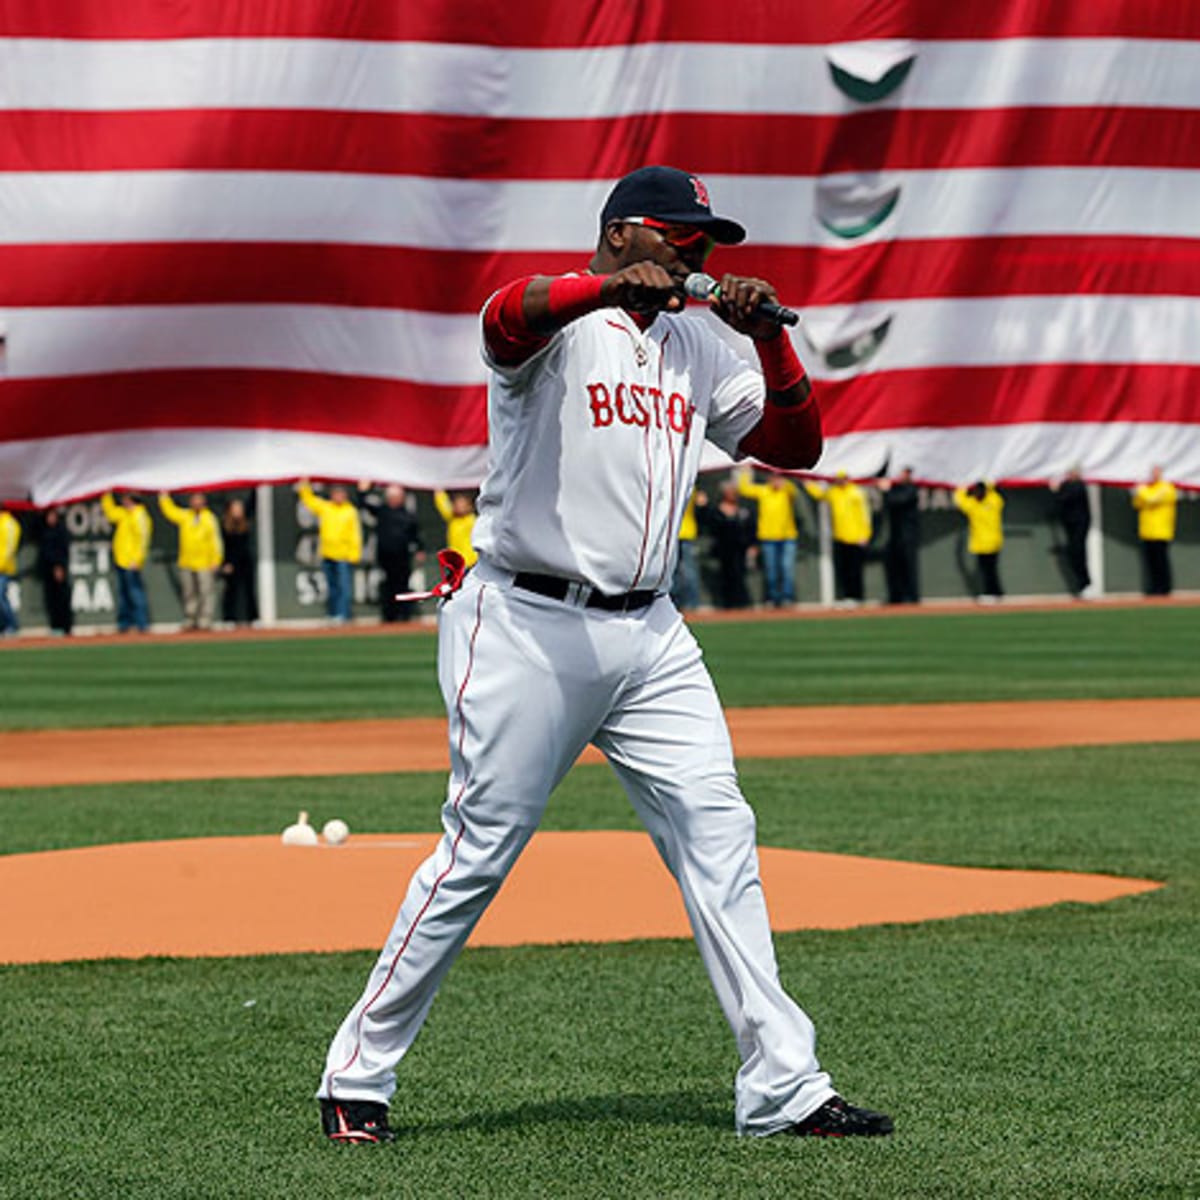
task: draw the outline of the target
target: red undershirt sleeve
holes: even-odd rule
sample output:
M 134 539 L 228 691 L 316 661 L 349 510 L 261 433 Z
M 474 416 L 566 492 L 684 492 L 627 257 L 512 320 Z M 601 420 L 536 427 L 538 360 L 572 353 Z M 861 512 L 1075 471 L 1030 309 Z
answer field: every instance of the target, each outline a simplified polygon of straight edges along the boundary
M 814 395 L 810 393 L 803 403 L 789 407 L 778 406 L 768 398 L 761 421 L 739 443 L 739 453 L 775 467 L 796 470 L 813 466 L 819 458 L 823 447 L 823 439 L 820 414 Z
M 483 335 L 488 352 L 496 363 L 506 366 L 516 366 L 530 358 L 548 342 L 549 338 L 535 334 L 528 328 L 523 311 L 524 293 L 532 277 L 527 277 L 512 282 L 496 292 L 486 306 L 483 317 Z
M 524 312 L 524 299 L 526 290 L 533 277 L 525 277 L 503 287 L 492 298 L 485 310 L 483 320 L 484 337 L 489 353 L 496 362 L 506 366 L 516 366 L 530 358 L 549 342 L 551 334 L 539 334 L 530 328 Z M 590 275 L 558 277 L 550 282 L 546 316 L 558 328 L 599 307 L 600 292 L 606 277 Z
M 787 469 L 802 469 L 814 465 L 820 456 L 823 445 L 820 411 L 802 365 L 787 334 L 782 332 L 777 338 L 755 344 L 762 366 L 767 395 L 761 420 L 739 443 L 739 453 L 776 467 Z M 777 403 L 774 397 L 799 386 L 805 389 L 804 398 L 799 403 L 788 405 Z

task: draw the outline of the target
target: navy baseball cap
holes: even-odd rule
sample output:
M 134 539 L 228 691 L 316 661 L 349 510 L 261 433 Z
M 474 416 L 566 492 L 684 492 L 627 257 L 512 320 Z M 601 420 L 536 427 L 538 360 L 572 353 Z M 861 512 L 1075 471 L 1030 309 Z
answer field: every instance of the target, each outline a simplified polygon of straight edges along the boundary
M 600 217 L 601 231 L 611 221 L 640 216 L 649 217 L 665 222 L 692 225 L 702 229 L 718 243 L 728 245 L 740 243 L 746 238 L 746 230 L 739 223 L 712 213 L 707 188 L 698 177 L 678 169 L 665 166 L 647 166 L 631 172 L 618 181 L 608 196 Z

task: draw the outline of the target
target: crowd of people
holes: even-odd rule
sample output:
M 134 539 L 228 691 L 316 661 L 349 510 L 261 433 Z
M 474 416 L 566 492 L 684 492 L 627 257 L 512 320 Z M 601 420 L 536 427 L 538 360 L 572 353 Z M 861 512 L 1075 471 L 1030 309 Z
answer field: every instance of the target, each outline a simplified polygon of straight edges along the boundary
M 258 619 L 254 553 L 249 515 L 251 503 L 237 496 L 227 500 L 219 519 L 203 492 L 192 492 L 183 507 L 167 491 L 157 496 L 158 511 L 177 528 L 176 570 L 184 631 L 213 629 L 217 579 L 223 579 L 222 618 L 227 624 L 250 625 Z M 154 519 L 141 494 L 125 490 L 118 495 L 108 492 L 100 496 L 100 506 L 111 529 L 110 559 L 116 587 L 115 613 L 118 632 L 149 632 L 151 619 L 144 571 L 150 556 Z M 33 572 L 40 583 L 47 624 L 52 635 L 69 636 L 76 625 L 72 596 L 71 536 L 62 507 L 52 506 L 26 520 L 38 548 Z M 17 554 L 23 527 L 12 512 L 0 510 L 0 635 L 18 632 L 19 621 L 8 596 L 8 583 L 17 577 Z
M 354 495 L 346 484 L 334 483 L 327 498 L 317 496 L 307 479 L 296 485 L 301 503 L 316 516 L 318 525 L 318 548 L 326 584 L 327 615 L 333 623 L 344 623 L 352 617 L 352 568 L 362 562 L 364 549 L 361 512 L 369 512 L 376 531 L 376 563 L 382 572 L 378 593 L 380 617 L 386 624 L 410 620 L 415 612 L 412 601 L 398 599 L 408 592 L 414 567 L 425 562 L 425 551 L 417 517 L 403 485 L 387 484 L 380 495 L 369 480 L 360 482 Z M 433 495 L 435 507 L 445 523 L 445 545 L 459 552 L 468 567 L 478 558 L 471 542 L 476 513 L 470 493 L 436 490 Z
M 921 493 L 908 467 L 886 477 L 854 480 L 841 470 L 829 482 L 797 482 L 780 472 L 756 474 L 743 465 L 709 491 L 698 486 L 690 497 L 679 533 L 679 558 L 671 592 L 678 607 L 687 612 L 701 607 L 707 594 L 715 608 L 786 607 L 794 606 L 803 524 L 798 504 L 803 493 L 828 510 L 836 602 L 847 607 L 864 603 L 866 564 L 882 562 L 887 604 L 916 604 L 920 599 Z M 426 549 L 413 497 L 401 484 L 333 483 L 321 495 L 304 479 L 295 486 L 299 502 L 314 515 L 328 620 L 340 624 L 352 618 L 354 568 L 364 562 L 364 514 L 374 533 L 379 618 L 386 623 L 410 621 L 419 612 L 413 601 L 396 599 L 409 591 L 414 572 L 426 562 Z M 248 627 L 258 620 L 253 496 L 230 495 L 215 509 L 204 492 L 193 491 L 182 505 L 167 491 L 157 497 L 158 512 L 177 529 L 175 568 L 184 631 L 209 631 L 216 624 L 219 583 L 221 623 Z M 23 520 L 0 506 L 0 637 L 17 633 L 20 622 L 8 588 L 18 575 L 17 554 L 26 528 L 38 547 L 33 571 L 41 587 L 47 622 L 53 634 L 69 635 L 73 628 L 70 535 L 61 509 L 52 507 Z M 116 586 L 116 625 L 120 632 L 149 630 L 150 616 L 144 577 L 154 520 L 147 503 L 135 492 L 102 495 L 101 506 L 112 529 L 111 557 Z M 950 500 L 963 518 L 967 552 L 974 564 L 974 595 L 981 604 L 997 603 L 1004 595 L 999 569 L 1005 540 L 1004 497 L 992 481 L 981 479 L 953 489 Z M 1146 595 L 1167 596 L 1173 587 L 1170 547 L 1176 536 L 1178 491 L 1156 466 L 1147 481 L 1131 490 Z M 1051 482 L 1052 518 L 1062 535 L 1061 554 L 1071 594 L 1085 598 L 1092 584 L 1087 545 L 1092 519 L 1091 501 L 1079 468 Z M 443 543 L 473 564 L 474 503 L 472 493 L 435 491 L 431 499 L 444 524 Z
M 743 466 L 717 485 L 713 501 L 699 488 L 690 501 L 680 533 L 680 554 L 672 595 L 680 609 L 698 608 L 705 574 L 714 606 L 723 610 L 752 607 L 758 589 L 763 607 L 788 607 L 796 602 L 796 570 L 801 538 L 797 502 L 802 488 L 782 473 L 769 472 L 759 481 Z M 892 476 L 855 480 L 840 470 L 830 482 L 804 481 L 802 491 L 828 510 L 832 568 L 837 604 L 850 607 L 864 603 L 866 564 L 882 561 L 887 604 L 916 604 L 920 599 L 921 492 L 907 466 Z M 999 566 L 1005 539 L 1003 495 L 991 480 L 980 479 L 953 489 L 949 499 L 964 519 L 965 549 L 973 564 L 973 593 L 979 604 L 996 604 L 1004 595 Z M 1132 490 L 1131 499 L 1137 518 L 1146 595 L 1165 596 L 1173 590 L 1169 548 L 1175 536 L 1178 492 L 1156 466 L 1149 481 Z M 1092 582 L 1086 546 L 1092 518 L 1088 489 L 1077 467 L 1050 483 L 1053 506 L 1050 516 L 1062 533 L 1061 553 L 1071 595 L 1086 599 Z M 750 583 L 756 571 L 762 576 L 760 590 Z
M 396 598 L 408 590 L 413 571 L 425 562 L 425 550 L 414 502 L 403 485 L 333 484 L 321 495 L 304 479 L 295 486 L 299 503 L 314 515 L 327 615 L 333 624 L 351 619 L 354 571 L 364 560 L 363 516 L 374 531 L 374 561 L 379 571 L 378 600 L 380 619 L 387 623 L 409 621 L 417 612 L 415 605 Z M 251 626 L 259 620 L 254 492 L 223 496 L 214 508 L 205 492 L 193 490 L 182 504 L 168 491 L 157 495 L 157 512 L 176 529 L 172 576 L 179 599 L 182 632 L 209 632 L 219 621 L 226 626 Z M 18 551 L 26 533 L 38 546 L 33 571 L 41 585 L 46 619 L 52 635 L 71 635 L 74 625 L 71 568 L 71 535 L 61 506 L 22 516 L 0 504 L 0 637 L 17 634 L 21 622 L 8 587 L 19 578 Z M 150 504 L 141 494 L 129 490 L 102 494 L 98 502 L 112 532 L 109 553 L 114 585 L 116 626 L 119 632 L 149 632 L 150 614 L 146 578 L 155 520 Z M 460 550 L 469 564 L 475 560 L 471 537 L 475 514 L 471 493 L 437 491 L 432 498 L 446 525 L 445 543 Z

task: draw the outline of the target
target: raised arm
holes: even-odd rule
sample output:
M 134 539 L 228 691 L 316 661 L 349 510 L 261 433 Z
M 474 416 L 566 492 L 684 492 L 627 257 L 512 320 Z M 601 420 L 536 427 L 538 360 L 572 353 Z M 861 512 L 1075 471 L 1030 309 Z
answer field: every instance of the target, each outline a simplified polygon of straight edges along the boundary
M 563 326 L 598 309 L 619 307 L 634 311 L 662 308 L 675 312 L 685 303 L 679 293 L 679 282 L 657 263 L 642 260 L 610 275 L 592 274 L 526 277 L 512 282 L 496 292 L 486 306 L 483 318 L 484 339 L 491 357 L 500 365 L 515 366 L 534 356 Z
M 302 503 L 319 517 L 329 505 L 328 501 L 316 495 L 313 491 L 309 480 L 303 479 L 297 485 L 297 494 Z
M 748 465 L 743 465 L 734 472 L 734 476 L 740 496 L 757 500 L 765 489 L 763 485 L 756 482 Z
M 159 506 L 162 512 L 169 520 L 178 525 L 186 518 L 186 512 L 178 506 L 168 492 L 161 492 L 158 497 Z

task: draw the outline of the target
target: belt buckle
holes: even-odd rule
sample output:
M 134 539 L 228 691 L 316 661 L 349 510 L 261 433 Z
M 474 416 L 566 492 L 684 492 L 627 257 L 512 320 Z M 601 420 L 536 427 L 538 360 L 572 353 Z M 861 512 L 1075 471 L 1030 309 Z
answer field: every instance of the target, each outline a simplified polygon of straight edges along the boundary
M 576 581 L 570 581 L 566 593 L 563 598 L 566 603 L 575 607 L 586 607 L 591 596 L 593 589 L 586 585 Z

